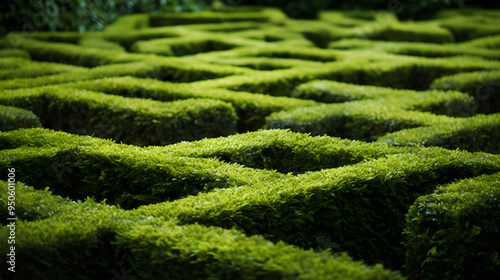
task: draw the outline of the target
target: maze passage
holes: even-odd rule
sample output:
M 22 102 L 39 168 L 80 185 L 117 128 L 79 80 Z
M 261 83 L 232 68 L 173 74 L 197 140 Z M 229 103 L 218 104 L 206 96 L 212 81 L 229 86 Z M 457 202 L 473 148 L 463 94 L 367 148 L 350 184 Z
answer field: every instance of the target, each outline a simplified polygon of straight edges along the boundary
M 194 14 L 135 14 L 121 17 L 101 31 L 83 33 L 71 32 L 10 33 L 0 41 L 0 168 L 16 168 L 17 259 L 21 277 L 64 279 L 113 278 L 112 271 L 124 266 L 131 275 L 147 279 L 401 279 L 494 279 L 500 271 L 498 233 L 500 150 L 500 46 L 499 11 L 461 10 L 440 11 L 432 20 L 406 22 L 385 11 L 363 12 L 321 11 L 318 20 L 294 20 L 275 9 L 237 6 L 230 10 L 209 10 Z M 0 238 L 11 234 L 5 222 L 7 179 L 0 178 L 2 227 Z M 3 241 L 0 250 L 9 250 Z

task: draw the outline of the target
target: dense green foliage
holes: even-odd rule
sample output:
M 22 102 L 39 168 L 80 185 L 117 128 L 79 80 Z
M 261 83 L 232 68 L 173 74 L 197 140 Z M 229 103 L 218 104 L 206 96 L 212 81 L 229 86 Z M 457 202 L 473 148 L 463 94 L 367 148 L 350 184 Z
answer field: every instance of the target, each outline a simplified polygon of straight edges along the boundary
M 0 239 L 16 234 L 15 250 L 1 241 L 0 250 L 15 251 L 19 279 L 118 279 L 127 274 L 147 279 L 402 279 L 397 269 L 415 279 L 493 279 L 498 273 L 498 177 L 500 170 L 500 118 L 497 87 L 500 64 L 500 23 L 497 10 L 443 10 L 427 21 L 403 21 L 398 18 L 419 4 L 389 1 L 392 9 L 401 4 L 402 11 L 320 11 L 317 20 L 290 19 L 280 9 L 242 6 L 234 1 L 197 13 L 144 13 L 122 16 L 99 32 L 13 32 L 0 40 L 0 169 L 10 171 L 0 182 L 0 218 L 4 218 Z M 447 4 L 458 5 L 458 1 L 420 1 L 420 11 Z M 362 1 L 357 4 L 376 7 L 382 1 Z M 17 217 L 14 231 L 6 218 Z M 10 272 L 0 272 L 2 280 Z
M 20 128 L 25 128 L 40 127 L 42 126 L 40 122 L 38 117 L 30 111 L 21 109 L 15 107 L 5 106 L 0 105 L 0 131 L 9 131 L 14 130 Z
M 210 1 L 198 0 L 129 0 L 93 1 L 83 0 L 72 1 L 66 0 L 50 0 L 46 1 L 30 0 L 9 0 L 0 2 L 0 36 L 9 31 L 38 32 L 41 31 L 77 31 L 100 30 L 106 25 L 112 22 L 121 15 L 135 13 L 166 12 L 193 11 L 197 11 L 205 8 Z
M 500 266 L 500 261 L 498 255 L 500 251 L 500 243 L 498 238 L 500 222 L 500 173 L 468 179 L 437 188 L 434 193 L 417 199 L 410 209 L 407 217 L 406 240 L 405 244 L 407 249 L 407 267 L 411 279 L 497 279 Z

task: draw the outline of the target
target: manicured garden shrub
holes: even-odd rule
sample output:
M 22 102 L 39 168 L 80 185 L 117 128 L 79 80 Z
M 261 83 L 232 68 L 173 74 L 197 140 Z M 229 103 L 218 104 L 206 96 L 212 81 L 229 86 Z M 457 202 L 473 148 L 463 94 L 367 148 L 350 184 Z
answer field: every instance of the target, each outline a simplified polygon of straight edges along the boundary
M 0 97 L 0 103 L 7 105 L 20 107 L 32 111 L 39 116 L 44 127 L 80 134 L 95 135 L 102 138 L 110 138 L 127 143 L 138 145 L 163 145 L 183 140 L 194 140 L 206 137 L 213 137 L 229 135 L 236 131 L 236 116 L 231 105 L 217 100 L 201 99 L 182 100 L 168 103 L 156 101 L 121 97 L 86 91 L 65 89 L 57 87 L 46 87 L 4 92 Z
M 406 267 L 411 279 L 496 279 L 500 270 L 500 263 L 498 256 L 500 249 L 500 243 L 498 239 L 498 229 L 500 225 L 500 214 L 498 210 L 500 206 L 500 172 L 492 175 L 485 175 L 478 177 L 464 180 L 437 188 L 434 193 L 418 198 L 411 207 L 407 216 L 407 225 L 405 229 L 406 239 Z
M 318 171 L 324 169 L 356 164 L 363 161 L 376 159 L 391 154 L 410 152 L 410 149 L 383 145 L 372 144 L 330 137 L 311 137 L 306 134 L 295 133 L 285 130 L 264 130 L 253 132 L 212 139 L 207 139 L 191 142 L 183 142 L 161 147 L 148 147 L 147 149 L 153 153 L 200 158 L 218 158 L 226 162 L 239 164 L 254 168 L 276 170 L 282 173 L 303 173 L 309 171 Z
M 99 200 L 106 199 L 109 203 L 118 204 L 127 209 L 133 208 L 143 204 L 155 203 L 168 200 L 173 200 L 186 196 L 209 191 L 215 188 L 232 188 L 250 184 L 260 181 L 273 181 L 281 179 L 284 175 L 272 171 L 262 170 L 257 171 L 252 169 L 221 162 L 215 159 L 202 159 L 188 158 L 171 155 L 166 156 L 143 150 L 138 150 L 135 146 L 115 145 L 95 145 L 77 146 L 78 141 L 74 141 L 59 147 L 52 147 L 48 146 L 41 148 L 22 147 L 14 149 L 0 151 L 1 167 L 16 166 L 18 180 L 40 188 L 51 187 L 55 194 L 82 200 L 88 196 L 92 196 Z
M 171 279 L 255 279 L 321 279 L 405 279 L 398 273 L 384 269 L 381 265 L 367 266 L 353 260 L 345 255 L 332 257 L 328 252 L 315 253 L 311 250 L 306 251 L 280 242 L 274 244 L 258 236 L 248 237 L 239 231 L 196 225 L 174 226 L 166 222 L 159 223 L 150 221 L 134 227 L 120 236 L 116 244 L 123 251 L 134 266 L 136 274 L 147 279 L 156 279 L 160 278 Z
M 14 149 L 22 146 L 29 147 L 77 147 L 97 145 L 101 146 L 112 145 L 116 143 L 113 140 L 103 139 L 95 137 L 72 134 L 60 131 L 55 131 L 44 128 L 32 128 L 28 129 L 19 129 L 14 131 L 4 132 L 0 132 L 0 150 L 9 149 Z
M 463 93 L 455 91 L 424 91 L 402 90 L 393 89 L 385 87 L 367 86 L 363 86 L 332 81 L 316 80 L 301 85 L 294 89 L 292 97 L 307 99 L 312 99 L 320 102 L 331 103 L 337 103 L 356 100 L 370 100 L 385 99 L 384 104 L 390 104 L 402 108 L 452 116 L 466 116 L 472 113 L 463 110 L 464 107 L 469 107 L 474 104 L 472 99 Z
M 440 123 L 444 125 L 454 120 L 445 116 L 440 116 L 422 112 L 399 109 L 395 104 L 387 103 L 383 99 L 380 101 L 357 101 L 340 104 L 332 104 L 303 108 L 275 113 L 267 117 L 267 128 L 286 128 L 296 132 L 309 133 L 313 135 L 327 135 L 366 141 L 372 141 L 390 132 L 422 126 L 430 125 Z
M 18 57 L 28 59 L 30 59 L 30 57 L 29 53 L 23 50 L 15 49 L 0 49 L 0 58 Z
M 66 202 L 59 207 L 53 207 L 54 213 L 43 220 L 29 222 L 16 220 L 16 260 L 19 268 L 22 264 L 23 269 L 16 269 L 16 276 L 25 279 L 82 279 L 112 277 L 118 275 L 135 277 L 139 274 L 143 279 L 157 278 L 190 279 L 212 278 L 223 279 L 286 279 L 299 276 L 303 279 L 329 279 L 333 276 L 339 279 L 378 279 L 397 280 L 404 279 L 399 273 L 384 269 L 381 265 L 369 266 L 354 261 L 345 254 L 333 256 L 326 252 L 306 251 L 280 242 L 275 244 L 258 236 L 248 237 L 239 231 L 196 225 L 178 225 L 173 221 L 166 221 L 160 218 L 144 218 L 117 208 L 88 200 L 84 202 Z M 9 234 L 9 228 L 3 226 L 0 230 L 0 236 L 5 237 Z M 0 249 L 8 252 L 8 244 L 2 241 Z M 6 277 L 8 270 L 1 270 L 0 277 Z
M 274 112 L 293 108 L 315 106 L 317 102 L 289 98 L 285 97 L 277 97 L 241 92 L 234 92 L 229 90 L 216 88 L 210 89 L 194 87 L 187 85 L 183 85 L 146 79 L 147 80 L 131 77 L 114 77 L 110 78 L 63 84 L 68 87 L 84 89 L 129 97 L 148 98 L 161 101 L 170 101 L 194 98 L 207 98 L 224 101 L 232 104 L 238 116 L 237 126 L 238 132 L 245 132 L 251 130 L 256 130 L 262 128 L 265 123 L 265 117 Z
M 473 154 L 449 151 L 442 149 L 422 149 L 410 154 L 399 154 L 343 167 L 308 173 L 294 177 L 285 177 L 276 182 L 259 182 L 239 188 L 220 189 L 167 203 L 143 206 L 136 210 L 139 215 L 170 218 L 177 218 L 184 223 L 192 223 L 242 229 L 248 234 L 261 234 L 272 240 L 279 240 L 304 247 L 316 247 L 318 240 L 329 240 L 328 247 L 335 251 L 345 251 L 357 259 L 362 259 L 368 263 L 383 262 L 391 267 L 399 267 L 403 256 L 402 239 L 401 233 L 404 226 L 404 216 L 409 206 L 419 195 L 432 192 L 435 185 L 482 174 L 495 172 L 500 169 L 498 158 L 482 154 Z
M 0 79 L 7 84 L 7 85 L 0 86 L 1 88 L 8 87 L 8 85 L 8 84 L 12 84 L 7 80 L 14 79 L 35 78 L 39 77 L 40 79 L 45 78 L 49 75 L 76 71 L 74 72 L 85 70 L 85 68 L 81 67 L 64 64 L 51 63 L 43 62 L 35 62 L 25 59 L 5 59 L 4 61 L 12 67 L 5 67 L 8 69 L 0 69 Z M 17 61 L 19 64 L 15 65 Z
M 478 113 L 488 114 L 493 113 L 500 112 L 500 71 L 491 71 L 487 72 L 474 72 L 457 74 L 455 75 L 442 77 L 436 80 L 431 84 L 431 88 L 442 90 L 456 90 L 464 92 L 474 97 L 476 102 L 475 106 L 471 108 Z
M 43 127 L 39 119 L 34 113 L 30 111 L 8 106 L 4 106 L 0 105 L 0 131 L 7 131 L 14 130 L 20 128 L 26 128 Z
M 498 60 L 500 56 L 499 52 L 495 50 L 482 48 L 478 46 L 466 44 L 443 44 L 439 45 L 434 43 L 411 42 L 396 42 L 374 41 L 363 39 L 344 39 L 332 42 L 327 47 L 331 49 L 346 49 L 350 50 L 357 49 L 363 50 L 372 49 L 380 50 L 385 52 L 412 56 L 431 57 L 448 57 L 466 55 L 482 57 L 488 59 Z
M 482 151 L 492 153 L 500 153 L 500 148 L 499 144 L 500 138 L 500 113 L 488 115 L 479 115 L 474 117 L 459 119 L 450 123 L 436 123 L 430 126 L 426 126 L 399 131 L 382 136 L 376 141 L 401 146 L 437 146 L 452 149 L 458 148 L 472 152 Z
M 64 199 L 60 196 L 52 195 L 50 190 L 48 188 L 44 190 L 36 190 L 19 182 L 14 184 L 14 189 L 15 196 L 14 205 L 10 205 L 14 207 L 15 217 L 9 216 L 8 203 L 12 200 L 8 200 L 9 193 L 9 186 L 13 185 L 3 181 L 0 181 L 0 189 L 2 190 L 0 193 L 1 200 L 0 201 L 0 206 L 2 210 L 0 213 L 0 217 L 4 226 L 10 222 L 6 219 L 8 218 L 16 218 L 23 221 L 29 221 L 43 219 L 47 218 L 55 214 L 61 208 L 61 204 L 70 203 L 70 199 Z
M 461 42 L 483 37 L 494 35 L 500 35 L 500 31 L 498 15 L 499 14 L 498 10 L 465 9 L 463 10 L 456 9 L 458 10 L 445 10 L 437 13 L 434 22 L 438 22 L 440 26 L 449 30 L 453 33 L 456 42 Z
M 82 203 L 69 202 L 63 204 L 59 207 L 51 205 L 55 215 L 48 213 L 50 217 L 42 220 L 32 221 L 16 220 L 15 225 L 15 278 L 22 279 L 88 279 L 113 278 L 112 269 L 120 270 L 120 264 L 112 244 L 116 239 L 117 232 L 130 227 L 131 220 L 126 212 L 113 206 L 108 206 L 89 201 Z M 3 225 L 0 229 L 0 236 L 6 240 L 11 229 Z M 0 278 L 5 279 L 12 277 L 13 273 L 4 268 L 0 273 Z M 5 252 L 10 252 L 8 242 L 1 242 L 0 249 Z M 5 262 L 10 259 L 6 254 L 1 258 Z

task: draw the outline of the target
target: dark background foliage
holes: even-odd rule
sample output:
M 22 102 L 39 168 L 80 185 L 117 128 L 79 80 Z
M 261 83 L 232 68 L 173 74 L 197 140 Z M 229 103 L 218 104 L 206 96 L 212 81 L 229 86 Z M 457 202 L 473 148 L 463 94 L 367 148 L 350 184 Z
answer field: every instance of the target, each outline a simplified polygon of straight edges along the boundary
M 110 0 L 106 1 L 92 0 L 1 0 L 0 5 L 0 37 L 10 31 L 26 31 L 30 32 L 43 31 L 77 31 L 100 30 L 121 15 L 133 13 L 198 11 L 206 8 L 212 4 L 215 0 Z M 423 19 L 432 17 L 435 11 L 445 8 L 462 8 L 466 7 L 487 8 L 500 8 L 500 3 L 492 1 L 482 0 L 362 0 L 355 1 L 339 0 L 216 0 L 232 7 L 243 5 L 276 6 L 280 8 L 289 16 L 293 18 L 315 18 L 319 9 L 372 10 L 388 10 L 394 12 L 401 19 Z
M 242 5 L 276 6 L 281 8 L 287 15 L 293 18 L 315 18 L 318 10 L 323 9 L 369 10 L 388 10 L 394 12 L 401 19 L 423 19 L 432 17 L 436 10 L 447 8 L 462 8 L 466 7 L 483 8 L 499 8 L 500 4 L 496 1 L 478 0 L 359 0 L 355 1 L 341 0 L 224 0 L 223 2 L 229 5 L 241 2 Z
M 43 31 L 78 31 L 99 30 L 123 14 L 158 12 L 167 12 L 198 11 L 206 8 L 207 4 L 212 2 L 212 0 L 110 0 L 106 1 L 94 0 L 2 0 L 0 3 L 0 35 L 4 34 L 10 31 L 26 31 L 30 32 Z

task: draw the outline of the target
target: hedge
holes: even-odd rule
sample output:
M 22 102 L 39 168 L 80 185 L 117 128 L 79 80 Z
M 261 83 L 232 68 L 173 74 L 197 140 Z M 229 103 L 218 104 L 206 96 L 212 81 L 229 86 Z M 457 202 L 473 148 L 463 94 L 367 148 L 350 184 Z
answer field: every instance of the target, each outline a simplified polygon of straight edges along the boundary
M 14 79 L 35 78 L 39 77 L 40 79 L 45 78 L 49 75 L 57 74 L 61 73 L 77 71 L 81 71 L 86 68 L 81 67 L 63 64 L 52 63 L 42 62 L 34 62 L 26 59 L 6 59 L 7 64 L 10 64 L 9 61 L 13 64 L 10 65 L 16 68 L 6 69 L 2 68 L 0 71 L 0 79 L 3 83 L 10 84 L 5 80 Z M 16 65 L 15 62 L 20 63 Z M 3 88 L 6 86 L 0 86 Z
M 276 96 L 290 96 L 295 87 L 306 82 L 319 79 L 335 80 L 341 82 L 380 86 L 405 89 L 425 90 L 434 79 L 447 75 L 471 71 L 486 71 L 500 68 L 500 63 L 496 61 L 489 61 L 481 58 L 473 57 L 432 58 L 400 56 L 378 53 L 354 52 L 343 52 L 335 50 L 317 50 L 310 52 L 306 49 L 298 51 L 289 51 L 284 47 L 274 49 L 268 47 L 261 49 L 257 48 L 232 51 L 234 56 L 267 56 L 291 58 L 312 59 L 299 56 L 308 54 L 315 56 L 318 51 L 323 51 L 317 54 L 328 58 L 327 53 L 338 61 L 319 64 L 313 68 L 294 68 L 274 71 L 261 75 L 236 75 L 210 80 L 194 82 L 193 84 L 202 87 L 221 87 L 239 91 L 258 93 L 263 93 Z M 367 58 L 371 63 L 366 63 Z
M 449 76 L 445 76 L 435 80 L 430 87 L 434 89 L 445 90 L 456 90 L 467 93 L 475 98 L 474 111 L 478 113 L 487 114 L 496 113 L 500 111 L 500 71 L 489 71 L 487 72 L 475 72 L 463 73 Z
M 29 53 L 23 50 L 15 49 L 0 49 L 0 58 L 4 58 L 17 57 L 21 58 L 30 59 L 30 57 Z
M 236 117 L 232 105 L 216 100 L 203 99 L 181 100 L 168 103 L 150 100 L 127 98 L 99 93 L 74 89 L 72 90 L 56 87 L 43 87 L 26 90 L 4 91 L 0 98 L 0 104 L 19 107 L 32 111 L 40 117 L 41 122 L 44 127 L 80 134 L 95 135 L 102 138 L 110 138 L 127 143 L 138 145 L 163 145 L 183 140 L 194 140 L 206 137 L 215 137 L 233 134 L 236 130 Z
M 94 146 L 106 146 L 116 144 L 113 140 L 81 135 L 71 134 L 60 131 L 55 131 L 45 128 L 38 128 L 22 129 L 22 128 L 14 131 L 0 132 L 0 150 L 13 149 L 23 146 L 28 147 L 71 147 Z
M 227 11 L 223 9 L 217 10 L 211 10 L 194 13 L 159 14 L 154 14 L 150 16 L 149 22 L 149 26 L 155 27 L 160 26 L 183 25 L 195 24 L 216 23 L 227 21 L 228 22 L 239 22 L 243 21 L 260 22 L 270 22 L 279 24 L 288 18 L 278 9 L 271 8 L 255 7 L 256 8 L 242 6 L 235 9 L 229 9 Z
M 147 98 L 162 101 L 172 101 L 193 98 L 211 99 L 220 100 L 232 104 L 238 116 L 237 129 L 240 132 L 259 129 L 263 127 L 265 123 L 265 117 L 272 113 L 293 108 L 315 106 L 316 102 L 284 97 L 276 97 L 258 94 L 253 94 L 242 92 L 236 92 L 224 89 L 209 89 L 152 80 L 125 76 L 92 80 L 63 84 L 63 86 L 68 87 L 103 92 L 107 94 L 119 95 L 129 97 Z
M 21 128 L 29 128 L 42 127 L 39 118 L 34 113 L 30 111 L 8 106 L 4 106 L 0 105 L 0 131 L 6 131 L 15 130 Z
M 498 240 L 498 229 L 500 225 L 500 215 L 498 209 L 500 205 L 500 172 L 492 175 L 485 175 L 478 177 L 464 180 L 437 188 L 434 193 L 418 198 L 411 207 L 407 216 L 407 225 L 405 229 L 406 263 L 406 268 L 411 279 L 496 279 L 500 270 L 500 263 L 498 256 L 500 249 L 500 244 Z
M 498 16 L 498 10 L 490 10 L 468 9 L 460 10 L 446 10 L 438 12 L 434 21 L 438 23 L 440 26 L 449 30 L 453 33 L 456 42 L 461 42 L 483 37 L 494 35 L 500 35 L 500 30 Z
M 318 240 L 329 240 L 329 247 L 336 252 L 346 251 L 356 259 L 361 259 L 368 263 L 383 262 L 390 267 L 400 267 L 403 253 L 401 232 L 404 226 L 404 216 L 409 206 L 419 195 L 432 192 L 435 185 L 450 182 L 457 179 L 497 172 L 500 168 L 498 158 L 484 154 L 473 154 L 449 151 L 442 149 L 423 149 L 410 153 L 398 154 L 352 165 L 305 174 L 293 177 L 284 177 L 278 181 L 268 182 L 261 181 L 239 188 L 219 189 L 167 203 L 162 203 L 140 207 L 136 210 L 139 215 L 156 217 L 175 218 L 184 223 L 196 223 L 227 228 L 235 227 L 244 231 L 247 235 L 261 234 L 273 241 L 279 240 L 304 247 L 315 247 Z
M 378 50 L 389 53 L 413 56 L 430 57 L 448 57 L 465 55 L 481 57 L 487 59 L 496 60 L 500 59 L 500 54 L 496 50 L 477 47 L 471 45 L 459 44 L 443 44 L 439 45 L 434 43 L 411 42 L 396 42 L 374 41 L 363 39 L 342 39 L 328 44 L 328 48 L 333 49 L 346 49 L 350 50 L 357 49 L 363 49 Z
M 6 218 L 15 218 L 19 221 L 30 221 L 46 219 L 57 213 L 60 209 L 62 204 L 71 203 L 70 199 L 60 197 L 52 194 L 48 187 L 43 190 L 36 190 L 32 187 L 27 186 L 23 183 L 17 182 L 14 185 L 15 199 L 14 201 L 15 205 L 11 205 L 14 209 L 15 217 L 9 216 L 8 205 L 8 193 L 10 184 L 4 181 L 0 181 L 0 190 L 1 188 L 0 197 L 1 197 L 0 204 L 2 210 L 0 213 L 0 219 L 1 217 L 3 226 L 7 225 L 9 222 Z
M 458 148 L 472 152 L 477 152 L 482 151 L 496 154 L 500 153 L 500 147 L 498 143 L 500 142 L 500 113 L 488 115 L 479 115 L 468 118 L 459 119 L 451 123 L 435 123 L 432 125 L 399 131 L 382 136 L 376 141 L 399 146 L 437 146 L 452 149 Z
M 260 181 L 272 182 L 286 176 L 275 172 L 264 170 L 257 171 L 240 166 L 221 162 L 216 159 L 199 159 L 179 157 L 174 155 L 163 156 L 143 150 L 139 150 L 136 146 L 114 145 L 93 145 L 77 146 L 78 141 L 72 141 L 59 147 L 50 146 L 33 148 L 24 146 L 14 149 L 0 151 L 1 167 L 16 166 L 16 178 L 27 184 L 42 188 L 49 186 L 56 194 L 75 199 L 83 199 L 88 196 L 92 196 L 99 200 L 105 199 L 112 204 L 119 204 L 122 208 L 130 209 L 140 205 L 172 200 L 218 188 L 234 188 Z
M 150 217 L 144 218 L 116 208 L 88 200 L 84 202 L 67 202 L 51 208 L 55 213 L 43 220 L 28 222 L 21 220 L 16 221 L 16 265 L 24 269 L 16 269 L 16 276 L 25 279 L 83 279 L 109 277 L 119 275 L 140 276 L 145 279 L 154 278 L 183 279 L 288 279 L 293 276 L 303 279 L 329 279 L 333 276 L 337 279 L 378 279 L 397 280 L 404 279 L 399 273 L 384 269 L 381 265 L 369 266 L 354 261 L 344 254 L 333 257 L 325 252 L 306 251 L 280 242 L 275 244 L 258 236 L 248 237 L 239 231 L 196 225 L 178 225 L 173 221 L 167 221 Z M 9 227 L 1 227 L 0 236 L 8 236 Z M 4 242 L 0 246 L 3 251 L 9 252 L 8 244 Z M 1 270 L 0 277 L 6 277 L 8 270 Z M 39 193 L 30 191 L 25 192 L 34 196 Z
M 331 104 L 297 109 L 293 110 L 274 113 L 267 117 L 267 128 L 271 129 L 276 128 L 286 128 L 296 132 L 309 133 L 313 135 L 327 135 L 365 141 L 372 141 L 390 132 L 409 129 L 414 127 L 427 126 L 440 123 L 444 125 L 451 123 L 453 119 L 449 117 L 436 115 L 425 112 L 402 110 L 395 104 L 382 99 L 378 101 L 356 101 L 339 104 Z M 405 106 L 403 101 L 401 105 Z
M 290 172 L 301 173 L 355 164 L 369 160 L 373 160 L 391 154 L 411 152 L 408 148 L 393 147 L 382 144 L 367 144 L 362 142 L 323 136 L 319 137 L 311 137 L 306 134 L 297 133 L 285 130 L 263 130 L 259 131 L 211 139 L 207 139 L 191 142 L 182 142 L 162 147 L 146 147 L 149 151 L 160 154 L 201 158 L 216 158 L 229 163 L 236 163 L 253 168 L 273 170 L 286 174 Z
M 427 91 L 400 90 L 383 87 L 357 85 L 332 81 L 319 80 L 315 80 L 310 82 L 302 84 L 294 89 L 292 97 L 307 99 L 312 99 L 316 101 L 328 103 L 337 103 L 358 100 L 370 100 L 385 99 L 384 104 L 390 104 L 402 108 L 452 116 L 467 116 L 473 114 L 462 109 L 465 107 L 470 107 L 474 105 L 473 100 L 465 94 L 455 91 L 450 91 L 446 92 L 433 90 Z

